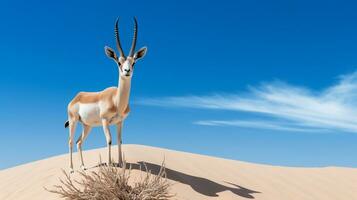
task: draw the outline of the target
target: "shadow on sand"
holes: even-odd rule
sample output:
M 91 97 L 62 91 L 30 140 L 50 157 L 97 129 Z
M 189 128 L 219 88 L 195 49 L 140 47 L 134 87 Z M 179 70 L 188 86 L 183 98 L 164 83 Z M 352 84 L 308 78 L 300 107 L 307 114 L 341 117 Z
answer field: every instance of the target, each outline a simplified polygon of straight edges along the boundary
M 166 177 L 171 180 L 179 182 L 183 184 L 189 185 L 192 189 L 201 194 L 212 197 L 218 197 L 217 193 L 225 191 L 230 191 L 235 194 L 241 197 L 252 199 L 254 199 L 253 193 L 260 193 L 259 191 L 255 191 L 229 182 L 225 182 L 233 187 L 229 187 L 215 182 L 205 178 L 194 176 L 177 171 L 170 169 L 165 167 Z M 128 168 L 144 171 L 147 169 L 152 174 L 157 175 L 160 171 L 161 166 L 156 164 L 144 162 L 142 161 L 137 163 L 127 163 L 125 168 L 130 169 Z

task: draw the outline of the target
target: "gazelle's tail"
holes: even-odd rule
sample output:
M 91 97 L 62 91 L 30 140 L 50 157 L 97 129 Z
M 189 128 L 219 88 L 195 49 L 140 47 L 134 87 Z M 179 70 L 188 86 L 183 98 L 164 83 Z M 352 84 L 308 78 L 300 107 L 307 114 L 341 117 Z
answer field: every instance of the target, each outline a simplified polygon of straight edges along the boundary
M 69 125 L 69 121 L 67 120 L 64 125 L 64 126 L 66 129 Z

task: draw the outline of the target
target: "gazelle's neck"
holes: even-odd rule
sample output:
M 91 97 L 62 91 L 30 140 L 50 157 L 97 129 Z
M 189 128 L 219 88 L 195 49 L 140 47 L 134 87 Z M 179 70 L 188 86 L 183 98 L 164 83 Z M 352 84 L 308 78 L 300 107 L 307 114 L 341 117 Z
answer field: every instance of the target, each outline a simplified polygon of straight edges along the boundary
M 116 97 L 115 101 L 117 105 L 119 114 L 120 113 L 123 113 L 127 107 L 127 106 L 129 102 L 130 93 L 131 83 L 131 78 L 125 78 L 119 75 L 118 88 L 117 96 Z

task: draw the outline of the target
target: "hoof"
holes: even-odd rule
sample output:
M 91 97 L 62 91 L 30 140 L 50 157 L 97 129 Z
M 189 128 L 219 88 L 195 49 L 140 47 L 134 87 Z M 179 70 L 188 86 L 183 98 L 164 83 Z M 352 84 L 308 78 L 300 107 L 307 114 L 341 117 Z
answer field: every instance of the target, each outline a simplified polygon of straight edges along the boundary
M 88 169 L 83 165 L 81 165 L 81 169 L 84 171 Z
M 71 168 L 69 171 L 70 174 L 73 174 L 74 172 L 75 171 Z

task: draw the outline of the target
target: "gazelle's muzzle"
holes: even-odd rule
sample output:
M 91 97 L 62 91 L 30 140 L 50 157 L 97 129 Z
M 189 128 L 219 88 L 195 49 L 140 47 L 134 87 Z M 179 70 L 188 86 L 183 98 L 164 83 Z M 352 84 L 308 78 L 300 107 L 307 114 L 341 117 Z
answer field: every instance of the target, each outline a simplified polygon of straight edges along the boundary
M 128 76 L 127 77 L 132 75 L 133 70 L 132 69 L 132 59 L 130 59 L 128 58 L 120 67 L 121 74 L 124 76 Z

